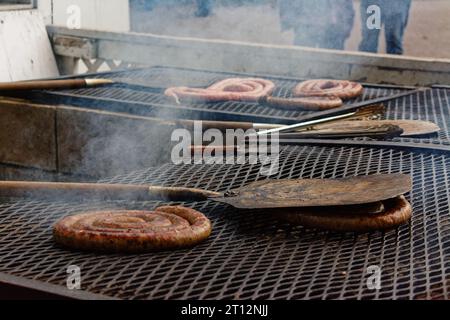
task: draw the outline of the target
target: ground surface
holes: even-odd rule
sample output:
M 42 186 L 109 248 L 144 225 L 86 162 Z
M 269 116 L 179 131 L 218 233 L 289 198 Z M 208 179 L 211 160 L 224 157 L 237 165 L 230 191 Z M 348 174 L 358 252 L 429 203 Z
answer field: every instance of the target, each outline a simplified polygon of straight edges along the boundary
M 194 8 L 190 6 L 169 7 L 161 6 L 150 12 L 135 12 L 133 16 L 135 31 L 169 35 L 187 36 L 244 41 L 288 45 L 292 43 L 293 36 L 291 32 L 281 32 L 277 10 L 275 5 L 264 4 L 235 7 L 221 7 L 215 8 L 214 13 L 210 18 L 194 18 Z M 410 56 L 444 58 L 450 59 L 450 0 L 413 0 L 410 21 L 405 37 L 405 54 Z M 359 5 L 356 0 L 355 7 L 357 14 L 356 22 L 351 36 L 346 45 L 346 50 L 357 50 L 360 37 Z M 384 51 L 384 37 L 381 41 L 380 51 Z

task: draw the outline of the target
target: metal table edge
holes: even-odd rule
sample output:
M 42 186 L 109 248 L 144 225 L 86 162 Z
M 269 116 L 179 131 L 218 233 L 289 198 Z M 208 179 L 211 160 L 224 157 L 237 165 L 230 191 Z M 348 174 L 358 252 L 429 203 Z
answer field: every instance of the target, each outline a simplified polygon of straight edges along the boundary
M 19 290 L 19 297 L 12 297 L 19 300 L 21 295 L 25 296 L 31 299 L 39 299 L 43 293 L 47 299 L 51 300 L 56 299 L 83 300 L 117 300 L 119 299 L 114 299 L 105 295 L 91 293 L 83 290 L 70 290 L 61 286 L 47 283 L 36 280 L 32 280 L 24 277 L 20 277 L 1 272 L 0 273 L 0 297 L 3 291 L 7 293 L 2 295 L 4 296 L 13 289 Z

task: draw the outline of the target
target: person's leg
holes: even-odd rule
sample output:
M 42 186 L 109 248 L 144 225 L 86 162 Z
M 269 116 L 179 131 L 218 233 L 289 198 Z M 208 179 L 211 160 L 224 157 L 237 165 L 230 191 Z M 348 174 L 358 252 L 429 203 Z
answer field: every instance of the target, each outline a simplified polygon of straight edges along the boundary
M 304 27 L 299 27 L 294 30 L 294 45 L 299 46 L 309 47 L 313 47 L 314 48 L 319 46 L 323 43 L 322 39 L 320 35 L 315 33 L 312 28 Z
M 362 40 L 359 46 L 360 51 L 370 52 L 374 52 L 374 53 L 378 52 L 378 46 L 380 31 L 380 29 L 369 29 L 367 22 L 371 15 L 367 13 L 368 7 L 373 4 L 377 4 L 377 1 L 361 0 L 360 6 L 361 18 Z
M 334 37 L 328 41 L 327 41 L 329 45 L 328 49 L 343 50 L 344 50 L 345 46 L 346 37 L 342 37 L 341 35 L 335 35 L 335 37 Z
M 141 11 L 150 11 L 153 9 L 155 0 L 131 0 L 130 2 L 130 6 L 132 10 Z
M 351 23 L 348 21 L 343 21 L 339 24 L 332 24 L 327 27 L 322 34 L 322 42 L 319 46 L 322 48 L 340 50 L 344 50 L 345 46 L 345 43 L 348 38 L 350 33 L 348 30 L 352 30 L 351 29 L 353 25 L 353 20 L 351 20 L 352 25 L 345 25 Z
M 386 17 L 385 28 L 387 53 L 392 54 L 403 54 L 404 50 L 403 45 L 404 32 L 408 21 L 410 4 L 406 2 L 404 6 L 399 10 L 391 14 Z
M 201 17 L 206 17 L 210 15 L 212 10 L 212 0 L 197 0 L 197 7 L 196 16 Z
M 339 31 L 340 30 L 330 29 L 321 34 L 321 35 L 317 37 L 318 41 L 318 46 L 321 48 L 328 49 L 343 50 L 344 48 L 346 37 L 345 35 L 339 32 Z
M 403 54 L 403 43 L 404 25 L 401 19 L 401 15 L 395 14 L 394 15 L 390 15 L 388 19 L 386 19 L 385 29 L 386 37 L 386 49 L 388 54 L 399 54 L 399 55 Z
M 156 1 L 154 0 L 144 0 L 144 8 L 146 11 L 150 11 L 154 9 L 156 5 Z

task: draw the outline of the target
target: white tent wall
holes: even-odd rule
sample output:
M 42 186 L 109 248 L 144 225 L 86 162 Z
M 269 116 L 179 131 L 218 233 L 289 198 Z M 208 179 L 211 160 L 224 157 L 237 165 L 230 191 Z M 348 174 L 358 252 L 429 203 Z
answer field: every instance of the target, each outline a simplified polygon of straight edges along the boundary
M 58 26 L 71 27 L 70 21 L 75 13 L 74 9 L 79 11 L 80 15 L 80 28 L 106 31 L 125 32 L 130 31 L 130 12 L 128 0 L 37 0 L 38 8 L 45 20 L 45 24 L 52 24 Z
M 54 77 L 59 75 L 55 59 L 43 20 L 38 11 L 34 10 L 12 10 L 10 11 L 0 11 L 0 82 L 16 81 L 40 78 Z
M 67 21 L 72 17 L 74 8 L 80 12 L 80 28 L 87 29 L 122 32 L 128 32 L 130 27 L 129 16 L 129 5 L 128 0 L 37 0 L 37 9 L 17 10 L 22 8 L 11 6 L 11 9 L 0 11 L 0 56 L 0 82 L 25 80 L 58 76 L 59 72 L 46 30 L 45 25 L 54 25 L 67 27 Z

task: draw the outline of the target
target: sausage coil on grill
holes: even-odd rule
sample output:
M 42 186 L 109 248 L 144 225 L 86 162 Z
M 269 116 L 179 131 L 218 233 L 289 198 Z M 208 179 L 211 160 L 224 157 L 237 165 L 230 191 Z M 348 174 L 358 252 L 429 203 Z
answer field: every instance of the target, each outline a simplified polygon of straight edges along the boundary
M 57 222 L 53 229 L 54 240 L 59 244 L 69 248 L 83 250 L 106 252 L 137 253 L 158 250 L 182 248 L 192 246 L 208 238 L 211 232 L 211 223 L 209 219 L 196 210 L 179 206 L 167 206 L 158 208 L 154 211 L 143 211 L 109 210 L 84 213 L 66 217 Z
M 292 92 L 295 97 L 309 97 L 313 96 L 332 97 L 336 97 L 345 100 L 358 97 L 363 93 L 363 86 L 358 83 L 345 80 L 331 80 L 319 79 L 317 80 L 310 80 L 302 82 L 295 87 Z
M 292 91 L 293 98 L 264 97 L 259 101 L 263 104 L 282 109 L 293 110 L 302 110 L 319 111 L 331 109 L 339 107 L 343 105 L 343 100 L 354 98 L 360 96 L 363 91 L 363 86 L 357 83 L 344 80 L 326 80 L 320 79 L 318 80 L 310 80 L 299 83 Z
M 165 92 L 165 95 L 174 99 L 178 103 L 182 100 L 208 102 L 231 101 L 238 101 L 257 102 L 262 97 L 269 95 L 273 92 L 275 85 L 272 81 L 256 78 L 230 78 L 216 83 L 205 89 L 201 88 L 177 87 L 168 88 Z
M 272 97 L 263 97 L 260 101 L 261 104 L 287 110 L 297 110 L 320 111 L 335 108 L 342 106 L 343 102 L 340 98 L 336 97 L 328 97 L 326 96 L 322 97 L 314 96 L 309 97 L 284 98 Z
M 380 212 L 374 213 L 364 213 L 363 208 L 360 207 L 357 212 L 345 207 L 339 208 L 315 208 L 291 209 L 280 213 L 277 217 L 294 225 L 301 225 L 310 228 L 315 228 L 343 232 L 366 232 L 390 229 L 394 228 L 409 221 L 412 215 L 412 208 L 410 204 L 403 195 L 399 197 L 382 202 L 383 208 Z M 371 207 L 367 207 L 369 211 Z
M 230 78 L 218 82 L 205 89 L 201 88 L 177 87 L 168 88 L 165 92 L 165 95 L 174 99 L 176 103 L 180 103 L 181 99 L 194 102 L 209 102 L 232 101 L 256 102 L 273 107 L 290 110 L 306 110 L 317 111 L 330 109 L 342 106 L 344 100 L 356 97 L 362 94 L 363 88 L 360 84 L 353 82 L 342 80 L 308 80 L 297 85 L 293 90 L 293 98 L 280 98 L 271 96 L 275 88 L 275 84 L 272 81 L 258 78 Z

